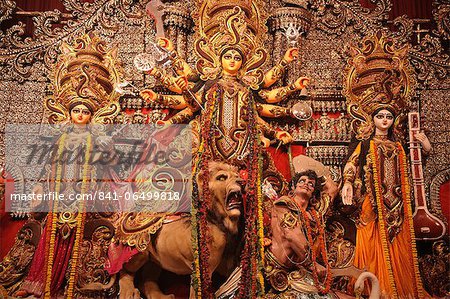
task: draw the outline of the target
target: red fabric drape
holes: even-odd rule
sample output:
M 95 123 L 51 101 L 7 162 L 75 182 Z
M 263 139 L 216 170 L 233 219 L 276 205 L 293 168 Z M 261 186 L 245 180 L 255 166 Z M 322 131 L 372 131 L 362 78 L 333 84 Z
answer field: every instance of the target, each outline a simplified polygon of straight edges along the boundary
M 432 4 L 433 0 L 392 0 L 392 9 L 390 13 L 390 19 L 392 20 L 399 16 L 406 15 L 410 18 L 432 19 Z M 361 5 L 368 8 L 373 8 L 376 6 L 370 2 L 372 0 L 360 0 Z
M 5 187 L 5 199 L 0 201 L 1 204 L 0 209 L 0 262 L 9 251 L 14 243 L 16 235 L 20 228 L 25 224 L 26 220 L 15 220 L 11 218 L 10 214 L 5 212 L 5 201 L 14 191 L 14 179 L 10 174 L 6 173 L 5 177 L 8 182 Z M 0 181 L 4 181 L 1 177 Z
M 398 16 L 406 14 L 411 18 L 431 18 L 432 4 L 433 0 L 392 0 L 393 6 L 391 11 L 392 19 Z M 57 9 L 61 11 L 65 11 L 61 0 L 32 1 L 28 0 L 16 0 L 17 6 L 26 11 L 43 11 Z M 372 0 L 360 0 L 361 5 L 365 7 L 372 8 L 376 6 L 370 2 Z M 83 2 L 93 2 L 93 0 L 84 0 Z
M 432 4 L 433 0 L 391 0 L 393 5 L 390 14 L 390 19 L 392 20 L 399 16 L 406 15 L 410 18 L 432 19 Z M 44 1 L 18 0 L 16 2 L 19 10 L 28 11 L 47 11 L 57 9 L 63 12 L 66 12 L 61 0 L 48 0 Z M 1 29 L 4 30 L 13 24 L 17 24 L 18 20 L 26 24 L 26 35 L 31 36 L 33 24 L 31 18 L 32 17 L 16 16 L 15 15 L 14 20 L 9 20 L 1 24 Z M 376 6 L 370 2 L 372 0 L 360 0 L 361 5 L 368 8 L 373 8 Z M 96 0 L 83 0 L 80 2 L 92 2 Z
M 281 147 L 277 149 L 276 147 L 269 147 L 267 150 L 272 157 L 275 165 L 278 170 L 284 176 L 287 181 L 290 181 L 291 177 L 289 159 L 288 152 L 286 147 Z M 291 145 L 292 158 L 301 154 L 305 154 L 306 148 L 300 145 Z
M 450 181 L 447 181 L 440 186 L 440 201 L 443 214 L 446 218 L 448 223 L 450 223 Z M 450 230 L 447 230 L 447 234 L 450 234 Z
M 406 14 L 409 18 L 432 19 L 432 4 L 433 0 L 417 0 L 413 1 L 409 0 L 396 0 L 392 1 L 393 5 L 391 12 L 391 19 L 395 19 L 396 17 L 401 16 Z
M 16 7 L 15 11 L 35 12 L 52 11 L 56 9 L 64 13 L 68 12 L 63 5 L 61 0 L 16 0 Z M 0 25 L 0 29 L 4 31 L 9 28 L 13 25 L 21 22 L 25 24 L 25 36 L 32 36 L 34 26 L 31 16 L 14 15 L 12 19 L 4 21 Z M 82 0 L 80 2 L 93 2 L 96 0 Z M 55 26 L 61 27 L 59 24 Z
M 64 6 L 61 1 L 57 0 L 35 1 L 36 0 L 29 1 L 31 0 L 19 0 L 15 1 L 17 3 L 17 7 L 25 11 L 44 11 L 57 9 L 61 11 L 65 11 Z

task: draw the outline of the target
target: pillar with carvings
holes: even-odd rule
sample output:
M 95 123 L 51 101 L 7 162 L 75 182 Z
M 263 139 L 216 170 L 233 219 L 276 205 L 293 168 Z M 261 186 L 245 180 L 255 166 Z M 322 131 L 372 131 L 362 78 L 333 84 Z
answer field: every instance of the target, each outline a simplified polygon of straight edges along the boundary
M 174 5 L 169 4 L 164 7 L 163 14 L 163 20 L 165 32 L 166 37 L 169 38 L 175 45 L 178 53 L 184 60 L 188 55 L 188 36 L 192 31 L 193 25 L 193 21 L 191 17 L 191 13 L 186 5 Z
M 302 42 L 309 30 L 311 26 L 312 18 L 312 14 L 307 10 L 306 1 L 282 1 L 285 6 L 275 9 L 274 11 L 270 16 L 268 20 L 268 27 L 269 33 L 273 35 L 272 62 L 273 65 L 280 61 L 286 49 L 290 47 L 285 36 L 283 35 L 286 28 L 291 25 L 302 33 L 302 34 L 297 44 L 300 51 Z M 300 64 L 290 64 L 289 77 L 296 78 L 300 75 Z

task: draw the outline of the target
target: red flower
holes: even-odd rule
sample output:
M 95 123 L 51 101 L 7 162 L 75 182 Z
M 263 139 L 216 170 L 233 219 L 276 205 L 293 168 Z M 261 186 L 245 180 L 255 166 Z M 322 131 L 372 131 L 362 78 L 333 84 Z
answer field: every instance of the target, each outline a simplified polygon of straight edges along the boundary
M 243 179 L 245 183 L 247 182 L 248 178 L 248 171 L 245 169 L 241 170 L 239 172 L 241 179 Z

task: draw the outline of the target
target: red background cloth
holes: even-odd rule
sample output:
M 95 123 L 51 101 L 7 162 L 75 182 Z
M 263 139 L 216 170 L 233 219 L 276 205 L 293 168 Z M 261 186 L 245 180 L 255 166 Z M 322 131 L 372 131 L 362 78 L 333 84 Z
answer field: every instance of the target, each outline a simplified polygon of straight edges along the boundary
M 0 261 L 6 255 L 14 243 L 16 234 L 23 225 L 26 220 L 16 220 L 11 218 L 10 214 L 5 212 L 5 201 L 3 198 L 0 202 Z M 6 173 L 5 177 L 8 182 L 6 185 L 5 194 L 5 198 L 9 198 L 9 194 L 13 193 L 14 190 L 13 185 L 14 179 L 10 174 Z M 0 183 L 4 183 L 3 179 L 0 175 Z
M 450 223 L 450 181 L 448 181 L 441 185 L 440 190 L 440 199 L 442 211 L 447 220 L 447 223 Z M 447 228 L 447 234 L 450 235 L 450 228 Z

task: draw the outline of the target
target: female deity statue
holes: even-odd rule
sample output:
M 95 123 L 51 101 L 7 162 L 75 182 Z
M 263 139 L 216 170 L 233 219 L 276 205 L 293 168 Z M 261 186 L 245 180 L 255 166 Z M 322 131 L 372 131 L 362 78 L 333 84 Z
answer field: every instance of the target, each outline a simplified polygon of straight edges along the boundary
M 27 276 L 16 296 L 25 297 L 29 295 L 51 297 L 63 296 L 69 298 L 74 297 L 75 287 L 80 276 L 79 272 L 81 261 L 82 242 L 87 207 L 84 201 L 71 200 L 70 195 L 83 194 L 90 194 L 101 184 L 105 174 L 95 162 L 95 148 L 109 147 L 99 135 L 92 125 L 109 124 L 119 111 L 118 95 L 114 90 L 114 84 L 119 83 L 119 70 L 116 65 L 115 51 L 106 51 L 104 43 L 96 37 L 86 35 L 76 40 L 73 46 L 63 44 L 62 51 L 55 69 L 53 81 L 54 94 L 45 100 L 45 106 L 50 111 L 49 122 L 58 125 L 62 133 L 57 140 L 50 162 L 51 167 L 40 183 L 34 186 L 33 193 L 42 194 L 53 192 L 63 196 L 63 200 L 54 200 L 50 202 L 44 202 L 32 210 L 42 212 L 49 211 L 49 213 L 31 213 L 35 218 L 43 216 L 43 230 Z
M 423 289 L 418 266 L 413 225 L 407 157 L 403 147 L 399 140 L 402 116 L 408 106 L 412 81 L 405 48 L 395 49 L 391 41 L 380 34 L 365 40 L 363 49 L 353 48 L 345 89 L 349 104 L 348 111 L 355 119 L 352 124 L 356 137 L 359 141 L 349 157 L 344 169 L 344 185 L 342 189 L 342 199 L 345 205 L 355 204 L 361 212 L 356 222 L 357 229 L 354 265 L 371 271 L 378 277 L 383 298 L 426 298 L 427 294 Z M 417 136 L 425 152 L 432 148 L 425 135 L 421 134 Z
M 288 132 L 275 130 L 261 117 L 281 117 L 290 115 L 290 109 L 274 105 L 308 84 L 308 78 L 302 76 L 288 86 L 268 89 L 282 77 L 285 67 L 298 56 L 298 49 L 288 49 L 280 63 L 265 73 L 261 69 L 268 57 L 263 45 L 265 29 L 265 20 L 256 1 L 244 1 L 232 6 L 228 3 L 215 1 L 204 1 L 198 7 L 197 34 L 194 48 L 198 58 L 195 71 L 173 50 L 173 44 L 166 39 L 159 39 L 158 43 L 168 51 L 178 78 L 171 77 L 163 70 L 154 67 L 149 73 L 178 95 L 161 95 L 149 89 L 141 91 L 141 95 L 144 99 L 180 111 L 163 122 L 167 124 L 190 123 L 193 131 L 194 177 L 201 175 L 199 181 L 208 181 L 208 162 L 215 160 L 235 165 L 246 174 L 248 196 L 243 204 L 245 225 L 242 229 L 245 245 L 240 253 L 243 278 L 239 298 L 252 298 L 264 291 L 261 271 L 263 229 L 263 203 L 260 183 L 266 178 L 265 170 L 274 164 L 262 148 L 261 143 L 268 145 L 272 138 L 284 143 L 292 142 L 292 137 Z M 200 288 L 195 288 L 202 298 L 209 298 L 211 294 L 211 282 L 207 272 L 208 266 L 207 238 L 208 232 L 207 222 L 208 216 L 205 212 L 211 204 L 207 185 L 203 184 L 203 192 L 199 191 L 194 179 L 192 207 L 192 222 L 197 224 L 197 239 L 194 246 L 197 251 L 193 281 L 199 282 Z M 278 191 L 285 187 L 284 181 L 281 177 Z M 203 194 L 203 198 L 198 198 L 199 193 Z
M 394 139 L 393 126 L 395 115 L 391 106 L 377 108 L 372 115 L 375 128 L 373 135 L 368 139 L 359 143 L 349 158 L 344 169 L 344 185 L 342 191 L 343 202 L 347 205 L 354 204 L 354 199 L 362 204 L 357 226 L 356 249 L 354 263 L 356 267 L 365 268 L 372 272 L 378 277 L 383 295 L 389 298 L 423 298 L 420 275 L 417 268 L 417 258 L 414 246 L 414 234 L 412 228 L 411 202 L 409 196 L 409 182 L 406 155 L 402 145 Z M 422 145 L 424 151 L 431 151 L 431 146 L 427 138 L 423 133 L 417 138 Z
M 288 132 L 275 130 L 260 117 L 276 118 L 290 115 L 290 109 L 274 105 L 273 104 L 281 101 L 294 92 L 306 87 L 310 79 L 301 76 L 292 85 L 266 90 L 281 78 L 286 65 L 298 57 L 298 48 L 292 48 L 287 50 L 281 62 L 262 76 L 261 70 L 253 70 L 254 74 L 248 75 L 249 64 L 255 64 L 256 59 L 265 59 L 265 57 L 256 57 L 259 53 L 254 40 L 247 36 L 240 36 L 236 30 L 240 11 L 230 16 L 227 22 L 232 27 L 228 33 L 216 33 L 221 38 L 209 39 L 217 43 L 208 47 L 208 52 L 205 52 L 204 40 L 200 39 L 196 44 L 196 50 L 202 58 L 197 63 L 201 75 L 194 71 L 174 52 L 172 43 L 164 38 L 159 38 L 158 43 L 172 53 L 175 58 L 174 65 L 180 77 L 176 78 L 171 78 L 155 67 L 149 73 L 159 79 L 167 87 L 181 95 L 160 95 L 148 89 L 142 91 L 141 96 L 146 100 L 180 111 L 170 118 L 162 122 L 166 124 L 185 123 L 192 119 L 198 110 L 201 116 L 192 122 L 197 140 L 194 145 L 198 149 L 200 139 L 199 132 L 209 121 L 213 136 L 210 145 L 213 159 L 220 160 L 243 166 L 245 157 L 249 154 L 253 136 L 251 135 L 253 123 L 262 143 L 267 147 L 270 143 L 270 139 L 275 139 L 285 144 L 291 142 L 292 138 Z M 205 65 L 203 57 L 212 55 L 216 64 L 213 71 Z M 194 87 L 187 81 L 196 80 Z M 251 90 L 255 88 L 258 92 Z M 214 71 L 215 75 L 210 74 Z

